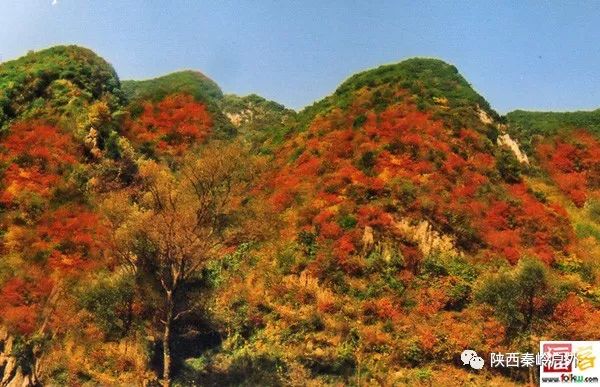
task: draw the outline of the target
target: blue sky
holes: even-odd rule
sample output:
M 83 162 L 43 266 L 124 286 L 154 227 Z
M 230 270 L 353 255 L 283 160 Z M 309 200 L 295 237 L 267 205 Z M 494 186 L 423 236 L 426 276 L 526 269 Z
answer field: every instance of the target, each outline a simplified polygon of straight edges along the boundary
M 295 108 L 301 108 L 330 93 L 346 78 L 358 71 L 415 56 L 436 57 L 454 64 L 500 114 L 519 108 L 537 110 L 582 110 L 600 107 L 600 1 L 365 1 L 257 1 L 109 0 L 0 0 L 0 61 L 9 60 L 25 54 L 28 50 L 44 48 L 56 44 L 72 43 L 89 47 L 113 64 L 122 79 L 143 79 L 186 68 L 200 70 L 216 81 L 228 93 L 247 94 L 253 92 Z

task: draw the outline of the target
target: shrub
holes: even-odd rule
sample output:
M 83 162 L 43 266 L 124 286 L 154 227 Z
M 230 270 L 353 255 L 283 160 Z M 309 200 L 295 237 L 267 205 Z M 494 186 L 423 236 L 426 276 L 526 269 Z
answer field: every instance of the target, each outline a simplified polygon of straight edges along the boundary
M 102 330 L 108 339 L 118 339 L 123 337 L 128 331 L 133 321 L 133 316 L 134 312 L 133 308 L 134 286 L 132 279 L 125 277 L 114 279 L 108 278 L 102 279 L 83 290 L 80 296 L 80 302 L 83 308 L 87 309 L 94 317 L 95 321 Z
M 496 316 L 506 327 L 508 336 L 515 336 L 521 333 L 530 333 L 534 328 L 544 326 L 540 322 L 551 313 L 554 300 L 553 293 L 554 289 L 550 285 L 547 268 L 538 260 L 530 258 L 524 258 L 519 261 L 519 265 L 511 271 L 504 271 L 486 278 L 476 293 L 476 298 L 479 302 L 484 303 L 492 307 Z
M 520 163 L 515 156 L 512 151 L 504 147 L 502 147 L 499 152 L 497 159 L 497 166 L 500 174 L 503 179 L 508 183 L 517 183 L 521 181 L 521 167 Z
M 588 213 L 590 218 L 596 223 L 600 224 L 600 199 L 595 198 L 588 201 Z
M 341 217 L 338 221 L 338 225 L 344 229 L 344 230 L 348 230 L 353 228 L 357 225 L 357 220 L 354 216 L 350 214 L 346 214 Z
M 356 128 L 362 127 L 367 120 L 367 117 L 364 115 L 360 115 L 358 116 L 357 116 L 353 123 L 353 127 Z
M 371 175 L 373 171 L 373 169 L 376 163 L 376 158 L 377 158 L 376 154 L 372 151 L 365 151 L 361 156 L 359 160 L 358 159 L 357 167 L 361 170 L 367 175 Z

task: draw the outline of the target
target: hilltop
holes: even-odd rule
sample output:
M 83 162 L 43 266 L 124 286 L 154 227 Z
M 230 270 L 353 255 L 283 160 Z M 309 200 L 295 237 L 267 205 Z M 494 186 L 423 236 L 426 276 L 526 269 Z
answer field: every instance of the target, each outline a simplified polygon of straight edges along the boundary
M 151 79 L 138 81 L 130 80 L 124 81 L 122 88 L 129 101 L 132 106 L 131 110 L 134 115 L 140 112 L 143 103 L 150 102 L 156 103 L 171 95 L 179 94 L 191 96 L 196 101 L 205 105 L 214 122 L 214 131 L 218 136 L 228 137 L 235 134 L 235 128 L 225 116 L 219 106 L 220 101 L 223 99 L 223 93 L 219 86 L 212 80 L 200 72 L 196 71 L 187 70 L 173 73 Z
M 492 119 L 499 119 L 498 114 L 492 109 L 487 101 L 475 91 L 465 79 L 460 75 L 455 67 L 438 59 L 418 58 L 413 58 L 394 64 L 381 66 L 375 69 L 365 71 L 354 75 L 341 84 L 332 95 L 306 108 L 301 115 L 309 119 L 316 114 L 328 111 L 334 107 L 344 108 L 348 105 L 354 92 L 361 89 L 377 89 L 384 85 L 392 85 L 403 90 L 405 94 L 410 95 L 414 104 L 422 111 L 427 110 L 440 112 L 449 111 L 461 116 L 463 111 L 479 111 L 483 112 Z M 389 91 L 385 93 L 381 90 L 373 95 L 373 108 L 379 111 L 398 100 L 398 96 Z
M 21 58 L 0 64 L 0 127 L 4 130 L 9 121 L 17 117 L 36 118 L 55 112 L 68 115 L 75 114 L 80 105 L 95 99 L 106 98 L 113 106 L 122 103 L 123 95 L 120 90 L 120 81 L 113 67 L 90 50 L 76 46 L 57 46 L 48 49 L 30 53 Z
M 206 102 L 215 100 L 219 100 L 223 98 L 223 93 L 216 83 L 201 73 L 197 71 L 186 70 L 172 73 L 152 79 L 136 81 L 134 80 L 127 80 L 122 83 L 122 89 L 130 101 L 141 100 L 160 100 L 169 94 L 180 93 L 184 93 L 192 95 L 197 100 Z

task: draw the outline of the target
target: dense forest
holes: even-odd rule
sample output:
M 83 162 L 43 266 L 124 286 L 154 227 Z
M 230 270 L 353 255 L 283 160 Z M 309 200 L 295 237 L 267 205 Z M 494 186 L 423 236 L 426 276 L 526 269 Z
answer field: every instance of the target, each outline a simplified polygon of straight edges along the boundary
M 352 75 L 329 96 L 298 112 L 259 96 L 224 94 L 216 83 L 198 71 L 184 71 L 145 81 L 121 81 L 112 66 L 87 48 L 58 45 L 0 65 L 0 386 L 69 385 L 251 385 L 452 385 L 458 379 L 465 385 L 524 385 L 538 376 L 525 368 L 474 370 L 463 366 L 459 354 L 468 347 L 488 359 L 491 352 L 537 352 L 540 339 L 594 340 L 600 323 L 600 112 L 549 113 L 516 111 L 501 117 L 452 65 L 433 59 L 415 58 Z

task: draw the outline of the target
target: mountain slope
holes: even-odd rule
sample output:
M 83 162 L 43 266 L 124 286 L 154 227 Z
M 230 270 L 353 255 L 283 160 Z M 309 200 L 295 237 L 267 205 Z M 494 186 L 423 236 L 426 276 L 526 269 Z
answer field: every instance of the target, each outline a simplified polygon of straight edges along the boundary
M 569 112 L 531 112 L 518 110 L 507 114 L 508 130 L 524 145 L 524 149 L 530 154 L 540 172 L 541 177 L 549 181 L 563 192 L 572 203 L 579 207 L 587 205 L 591 207 L 595 206 L 600 194 L 600 161 L 598 157 L 600 153 L 600 110 Z M 597 230 L 595 225 L 585 225 L 586 229 Z
M 529 153 L 533 153 L 536 141 L 541 138 L 559 135 L 578 129 L 582 129 L 588 131 L 598 137 L 600 137 L 600 109 L 592 111 L 562 112 L 538 112 L 518 110 L 511 112 L 506 115 L 506 120 L 511 132 L 520 142 Z
M 65 384 L 69 380 L 59 380 L 66 363 L 47 361 L 69 355 L 71 364 L 79 364 L 80 372 L 85 373 L 76 352 L 87 346 L 89 351 L 111 350 L 99 340 L 90 339 L 89 331 L 82 334 L 90 319 L 79 303 L 83 284 L 90 284 L 96 275 L 107 267 L 105 231 L 96 201 L 98 191 L 116 189 L 128 184 L 135 173 L 130 147 L 118 134 L 122 125 L 124 100 L 117 75 L 109 64 L 88 49 L 75 46 L 58 46 L 0 65 L 0 105 L 3 116 L 0 149 L 1 176 L 0 183 L 0 277 L 1 343 L 0 378 L 3 384 L 36 385 L 56 372 L 58 384 Z M 131 356 L 120 353 L 112 356 L 118 358 L 131 360 Z M 71 354 L 64 351 L 65 347 L 73 348 Z
M 594 340 L 600 320 L 599 262 L 600 250 L 600 146 L 596 136 L 581 128 L 530 140 L 529 128 L 519 131 L 504 122 L 453 66 L 439 60 L 416 58 L 350 76 L 333 94 L 298 113 L 261 97 L 224 95 L 216 84 L 198 72 L 181 72 L 146 81 L 124 81 L 122 90 L 112 67 L 87 49 L 63 45 L 0 65 L 0 103 L 3 129 L 0 140 L 0 379 L 27 384 L 73 385 L 158 384 L 162 374 L 166 310 L 161 291 L 177 288 L 178 295 L 170 345 L 174 381 L 182 385 L 451 385 L 460 379 L 469 385 L 523 385 L 531 376 L 526 370 L 473 372 L 460 362 L 460 352 L 469 347 L 488 359 L 491 352 L 535 352 L 538 338 Z M 216 257 L 176 288 L 173 271 L 159 269 L 162 250 L 186 255 L 189 242 L 204 247 L 205 238 L 194 239 L 202 213 L 187 207 L 200 192 L 206 212 L 223 205 L 220 196 L 236 191 L 235 199 L 211 221 L 207 239 L 222 237 L 228 242 L 214 249 Z M 219 184 L 219 167 L 229 163 L 244 185 Z M 507 132 L 529 145 L 530 164 L 517 158 L 518 144 L 507 141 Z M 198 161 L 208 147 L 207 165 Z M 184 190 L 191 177 L 193 192 Z
M 495 113 L 452 67 L 438 60 L 415 59 L 354 75 L 328 97 L 299 113 L 300 125 L 287 134 L 258 190 L 280 215 L 279 237 L 258 249 L 259 263 L 247 263 L 238 279 L 218 296 L 221 319 L 231 334 L 212 365 L 225 374 L 230 361 L 250 362 L 244 354 L 252 353 L 258 364 L 247 372 L 268 372 L 268 363 L 284 369 L 281 379 L 297 382 L 308 379 L 318 384 L 353 383 L 406 384 L 465 377 L 461 368 L 441 366 L 454 362 L 465 347 L 487 354 L 509 348 L 527 351 L 532 334 L 553 337 L 566 316 L 554 313 L 573 301 L 566 294 L 584 295 L 590 286 L 597 288 L 597 263 L 592 252 L 581 249 L 566 209 L 559 201 L 547 199 L 529 179 L 527 166 L 519 162 L 509 148 L 497 145 L 497 136 L 505 129 Z M 598 313 L 591 312 L 596 297 L 589 293 L 579 307 L 586 309 L 586 318 L 597 321 Z M 575 336 L 591 337 L 588 324 Z
M 219 106 L 219 102 L 223 99 L 223 93 L 217 84 L 200 72 L 187 70 L 173 73 L 152 79 L 139 81 L 123 81 L 123 90 L 130 103 L 130 110 L 135 118 L 144 109 L 143 105 L 150 103 L 156 104 L 170 96 L 179 95 L 188 95 L 205 106 L 211 117 L 214 135 L 221 138 L 228 138 L 235 135 L 236 129 L 223 113 Z
M 371 102 L 374 109 L 380 111 L 395 102 L 403 99 L 405 95 L 410 96 L 413 103 L 422 111 L 428 110 L 443 115 L 448 119 L 459 125 L 461 120 L 467 119 L 468 111 L 483 112 L 490 120 L 499 118 L 497 113 L 491 109 L 488 102 L 473 90 L 466 80 L 460 75 L 455 67 L 437 59 L 413 58 L 396 64 L 383 66 L 354 75 L 340 85 L 332 95 L 308 107 L 300 114 L 305 123 L 317 114 L 325 112 L 335 107 L 344 109 L 350 102 L 354 92 L 361 89 L 368 90 L 379 90 L 371 94 Z M 391 87 L 381 89 L 382 85 L 394 85 L 394 89 L 403 89 L 403 97 L 395 95 Z M 472 125 L 479 125 L 479 120 L 468 119 Z
M 483 230 L 489 227 L 482 223 L 480 211 L 486 211 L 485 207 L 496 202 L 505 202 L 513 195 L 529 200 L 531 205 L 540 206 L 542 212 L 549 211 L 551 218 L 560 216 L 532 196 L 520 182 L 519 176 L 509 176 L 505 164 L 510 162 L 487 135 L 497 125 L 487 117 L 481 118 L 482 98 L 464 84 L 456 80 L 462 79 L 441 62 L 427 60 L 420 62 L 410 61 L 396 65 L 403 71 L 375 70 L 354 76 L 325 101 L 332 107 L 316 115 L 305 132 L 287 142 L 280 154 L 281 168 L 294 176 L 297 188 L 284 183 L 274 186 L 275 199 L 285 207 L 294 202 L 313 203 L 313 194 L 321 195 L 335 202 L 335 196 L 361 204 L 382 202 L 404 215 L 412 213 L 418 217 L 426 216 L 440 231 L 452 233 L 461 247 L 468 249 L 493 245 Z M 420 95 L 412 94 L 404 88 L 412 82 L 386 75 L 403 74 L 418 67 L 415 63 L 423 63 L 423 73 L 435 79 L 429 86 L 423 85 Z M 310 185 L 309 197 L 303 197 L 302 179 Z M 468 95 L 471 97 L 439 101 L 446 95 Z M 439 84 L 448 86 L 444 90 L 445 94 L 438 94 Z M 428 101 L 424 109 L 419 109 L 419 102 Z M 484 206 L 476 210 L 472 205 L 479 202 Z M 407 199 L 403 190 L 413 189 Z M 521 205 L 509 206 L 518 212 Z M 457 118 L 464 125 L 456 125 Z

